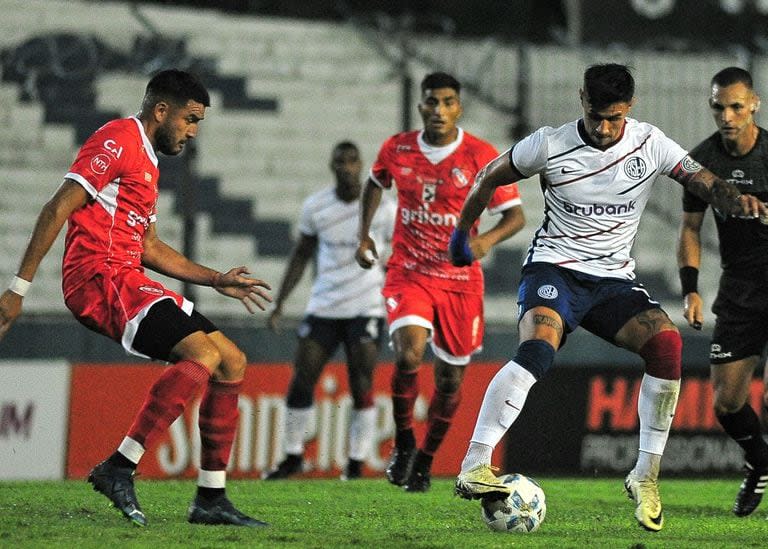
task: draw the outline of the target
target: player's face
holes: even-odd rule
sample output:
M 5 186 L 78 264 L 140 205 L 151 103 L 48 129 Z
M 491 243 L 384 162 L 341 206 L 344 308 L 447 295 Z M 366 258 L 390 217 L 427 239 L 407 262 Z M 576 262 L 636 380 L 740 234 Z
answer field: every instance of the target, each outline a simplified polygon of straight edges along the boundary
M 759 100 L 753 90 L 749 89 L 744 83 L 738 82 L 731 85 L 722 87 L 713 84 L 709 101 L 712 114 L 722 138 L 728 141 L 736 141 L 740 138 L 746 136 L 752 137 L 751 130 L 754 123 L 754 116 Z
M 334 151 L 331 163 L 331 167 L 335 175 L 336 181 L 336 191 L 339 198 L 345 201 L 355 200 L 359 197 L 361 190 L 361 184 L 360 179 L 362 167 L 362 163 L 358 151 L 354 149 L 338 149 Z
M 447 145 L 456 139 L 458 132 L 456 124 L 462 113 L 462 106 L 458 93 L 452 88 L 426 89 L 418 106 L 423 123 L 427 142 L 433 145 Z
M 584 113 L 583 117 L 585 128 L 590 139 L 595 146 L 599 148 L 604 148 L 609 146 L 618 140 L 621 136 L 624 127 L 626 115 L 630 112 L 633 102 L 619 102 L 611 104 L 606 107 L 599 110 L 594 110 L 590 104 L 586 92 L 582 92 L 581 96 Z
M 189 99 L 186 105 L 180 107 L 168 104 L 163 120 L 156 130 L 155 135 L 155 146 L 157 151 L 167 155 L 176 155 L 180 153 L 187 141 L 196 137 L 199 123 L 205 116 L 205 105 Z

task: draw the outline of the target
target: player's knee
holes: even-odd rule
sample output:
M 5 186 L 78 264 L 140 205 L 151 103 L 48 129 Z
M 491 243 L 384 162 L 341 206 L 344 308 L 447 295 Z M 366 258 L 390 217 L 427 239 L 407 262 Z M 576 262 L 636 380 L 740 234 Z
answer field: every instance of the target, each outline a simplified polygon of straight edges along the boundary
M 398 353 L 395 362 L 398 369 L 402 371 L 411 372 L 416 371 L 419 367 L 423 358 L 423 353 L 412 347 L 408 347 Z
M 443 366 L 440 370 L 440 374 L 435 377 L 435 387 L 437 391 L 446 394 L 452 394 L 459 391 L 463 377 L 463 367 L 450 365 L 452 366 Z
M 651 337 L 640 349 L 638 353 L 644 360 L 646 364 L 645 372 L 649 375 L 663 379 L 676 380 L 681 378 L 681 365 L 682 339 L 678 331 L 676 330 L 665 330 L 658 333 Z
M 551 366 L 554 360 L 555 352 L 554 347 L 545 341 L 537 339 L 522 342 L 519 346 L 513 361 L 532 374 L 536 380 L 541 379 L 545 373 Z

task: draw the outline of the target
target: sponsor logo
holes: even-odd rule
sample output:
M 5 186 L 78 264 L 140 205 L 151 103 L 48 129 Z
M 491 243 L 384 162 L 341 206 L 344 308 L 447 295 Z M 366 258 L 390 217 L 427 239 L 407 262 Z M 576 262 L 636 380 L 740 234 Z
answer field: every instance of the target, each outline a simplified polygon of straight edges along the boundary
M 436 185 L 432 184 L 424 184 L 422 191 L 422 202 L 431 203 L 435 201 L 436 197 Z
M 423 208 L 413 210 L 403 207 L 400 211 L 402 224 L 407 225 L 413 223 L 434 225 L 437 226 L 446 226 L 455 227 L 457 223 L 457 215 L 452 213 L 447 213 L 431 212 Z
M 148 220 L 146 217 L 142 216 L 132 210 L 128 212 L 128 216 L 126 220 L 127 225 L 134 227 L 138 224 L 142 225 L 146 228 L 148 225 Z
M 98 154 L 91 159 L 90 166 L 91 169 L 95 174 L 102 175 L 106 172 L 110 165 L 111 160 L 109 156 L 105 154 Z
M 560 171 L 561 174 L 570 174 L 574 173 L 579 170 L 574 168 L 572 169 L 563 167 Z
M 702 170 L 702 165 L 697 162 L 692 158 L 690 156 L 686 156 L 681 162 L 681 166 L 683 170 L 689 173 L 696 173 Z
M 118 160 L 121 156 L 123 151 L 123 147 L 118 145 L 116 141 L 112 139 L 107 139 L 103 144 L 103 148 L 110 152 Z
M 506 405 L 516 410 L 520 411 L 521 409 L 510 401 L 509 399 L 508 399 L 503 402 L 506 404 Z
M 458 188 L 462 188 L 467 186 L 470 181 L 468 176 L 458 167 L 454 167 L 451 172 L 453 180 L 454 185 Z
M 152 295 L 156 295 L 159 296 L 164 295 L 164 293 L 163 289 L 155 287 L 143 285 L 138 288 L 139 290 Z
M 412 168 L 408 167 L 402 167 L 400 171 L 401 175 L 408 175 L 412 173 Z
M 744 171 L 739 169 L 736 169 L 732 171 L 732 177 L 738 179 L 743 179 L 745 175 Z
M 629 157 L 624 164 L 624 174 L 631 179 L 636 180 L 643 178 L 647 170 L 646 162 L 641 157 Z
M 398 306 L 398 300 L 394 297 L 391 297 L 387 298 L 385 303 L 386 307 L 389 312 L 392 312 L 396 310 Z
M 537 291 L 537 295 L 542 298 L 551 300 L 558 298 L 558 292 L 557 288 L 551 285 L 544 285 L 539 287 Z
M 411 150 L 411 146 L 409 145 L 398 144 L 396 147 L 396 151 L 400 152 L 401 151 L 409 151 Z
M 144 177 L 145 181 L 151 183 L 152 181 L 152 177 L 151 173 L 147 172 L 144 172 Z
M 632 212 L 636 209 L 636 200 L 631 201 L 623 204 L 602 204 L 578 205 L 567 202 L 562 203 L 564 210 L 568 213 L 584 217 L 591 217 L 607 215 L 620 215 Z

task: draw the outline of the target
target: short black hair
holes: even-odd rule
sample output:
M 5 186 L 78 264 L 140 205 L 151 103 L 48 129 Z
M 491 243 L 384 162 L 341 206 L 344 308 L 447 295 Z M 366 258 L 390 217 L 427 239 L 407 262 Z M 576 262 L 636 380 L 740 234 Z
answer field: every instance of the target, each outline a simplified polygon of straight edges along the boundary
M 732 66 L 721 70 L 712 77 L 711 82 L 712 86 L 717 85 L 723 87 L 729 86 L 738 83 L 743 83 L 748 89 L 753 89 L 753 82 L 751 74 L 746 70 L 742 68 Z
M 359 148 L 354 142 L 347 140 L 339 142 L 334 146 L 332 153 L 334 157 L 337 153 L 348 151 L 354 151 L 359 153 Z
M 444 72 L 435 72 L 426 75 L 421 82 L 421 90 L 422 94 L 428 89 L 450 88 L 456 91 L 457 94 L 460 94 L 461 86 L 460 82 L 453 76 Z
M 178 106 L 186 105 L 190 99 L 207 107 L 210 106 L 210 97 L 208 91 L 199 79 L 191 73 L 176 69 L 169 69 L 158 72 L 152 77 L 147 85 L 143 102 L 143 108 L 151 108 L 160 101 L 167 101 Z
M 628 67 L 624 65 L 613 63 L 591 65 L 584 73 L 584 88 L 590 105 L 593 110 L 601 110 L 612 104 L 622 102 L 629 103 L 634 96 L 635 86 L 634 79 Z

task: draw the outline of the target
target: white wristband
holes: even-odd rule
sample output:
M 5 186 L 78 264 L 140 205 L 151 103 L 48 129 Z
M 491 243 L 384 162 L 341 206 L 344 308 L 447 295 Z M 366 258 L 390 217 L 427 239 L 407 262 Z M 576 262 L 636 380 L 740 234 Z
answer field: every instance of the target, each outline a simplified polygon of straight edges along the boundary
M 17 276 L 14 277 L 8 288 L 11 291 L 22 297 L 24 297 L 31 286 L 31 282 L 28 281 Z

